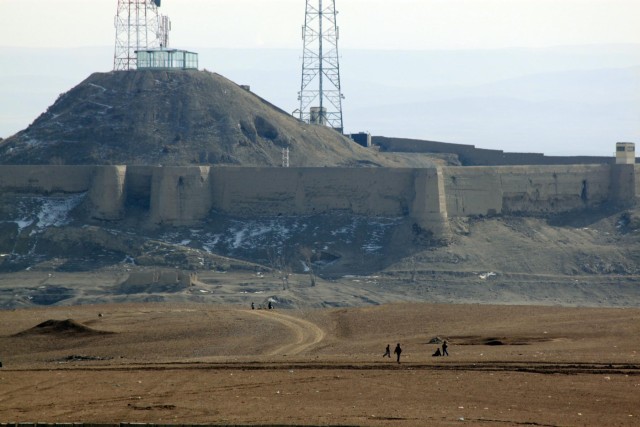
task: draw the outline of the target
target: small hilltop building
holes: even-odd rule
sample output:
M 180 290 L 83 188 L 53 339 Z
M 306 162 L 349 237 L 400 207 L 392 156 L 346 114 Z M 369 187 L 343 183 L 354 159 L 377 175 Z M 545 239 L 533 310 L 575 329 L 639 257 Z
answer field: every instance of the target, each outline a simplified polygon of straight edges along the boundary
M 155 48 L 154 49 L 136 50 L 137 60 L 137 70 L 143 70 L 147 69 L 156 70 L 198 70 L 198 53 L 177 49 Z

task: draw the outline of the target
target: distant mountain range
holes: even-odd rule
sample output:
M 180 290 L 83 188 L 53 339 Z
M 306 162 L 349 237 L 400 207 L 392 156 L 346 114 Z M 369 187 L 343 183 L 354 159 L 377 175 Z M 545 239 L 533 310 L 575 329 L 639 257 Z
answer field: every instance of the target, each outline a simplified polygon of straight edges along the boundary
M 344 103 L 345 128 L 347 132 L 368 131 L 375 135 L 429 139 L 511 151 L 540 152 L 551 155 L 611 155 L 616 141 L 640 141 L 640 45 L 603 45 L 538 49 L 517 49 L 441 51 L 341 51 L 342 86 L 346 99 Z M 7 137 L 24 128 L 50 106 L 60 93 L 65 92 L 95 71 L 109 71 L 112 67 L 113 50 L 109 47 L 70 49 L 24 49 L 0 47 L 0 137 Z M 296 50 L 269 50 L 193 49 L 200 53 L 200 67 L 219 73 L 238 83 L 251 85 L 254 92 L 286 111 L 294 111 L 300 83 L 300 53 Z

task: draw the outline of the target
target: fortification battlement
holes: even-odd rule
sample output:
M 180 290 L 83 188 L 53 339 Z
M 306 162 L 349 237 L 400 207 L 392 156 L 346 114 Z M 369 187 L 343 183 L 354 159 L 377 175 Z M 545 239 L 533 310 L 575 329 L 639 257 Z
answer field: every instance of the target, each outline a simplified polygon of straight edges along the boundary
M 132 209 L 146 211 L 149 221 L 156 225 L 187 226 L 206 219 L 212 211 L 239 217 L 324 214 L 339 211 L 370 217 L 406 217 L 444 239 L 449 235 L 448 217 L 487 215 L 510 213 L 524 214 L 557 213 L 594 207 L 606 203 L 630 206 L 640 196 L 639 165 L 619 164 L 596 165 L 509 166 L 501 167 L 446 167 L 419 169 L 402 168 L 294 168 L 197 166 L 189 167 L 113 166 L 0 166 L 0 191 L 45 194 L 87 192 L 92 218 L 105 221 L 117 221 L 125 218 Z

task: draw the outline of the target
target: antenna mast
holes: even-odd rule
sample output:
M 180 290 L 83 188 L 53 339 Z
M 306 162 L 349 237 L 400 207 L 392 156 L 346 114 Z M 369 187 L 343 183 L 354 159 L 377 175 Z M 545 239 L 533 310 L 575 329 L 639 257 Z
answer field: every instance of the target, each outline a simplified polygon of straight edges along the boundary
M 136 51 L 152 48 L 164 47 L 162 43 L 168 42 L 168 32 L 170 24 L 167 17 L 163 16 L 161 21 L 158 11 L 162 0 L 118 0 L 117 14 L 115 20 L 116 35 L 114 61 L 114 70 L 136 70 Z M 166 18 L 167 27 L 161 28 L 165 23 Z
M 308 123 L 326 125 L 343 132 L 342 98 L 344 98 L 341 90 L 338 47 L 339 32 L 336 15 L 335 0 L 322 0 L 306 0 L 305 24 L 302 29 L 303 43 L 304 47 L 303 56 L 301 89 L 298 96 L 300 103 L 299 113 L 301 120 Z
M 171 29 L 171 22 L 168 16 L 164 15 L 161 15 L 159 21 L 159 28 L 158 35 L 160 47 L 161 49 L 169 47 L 169 33 Z

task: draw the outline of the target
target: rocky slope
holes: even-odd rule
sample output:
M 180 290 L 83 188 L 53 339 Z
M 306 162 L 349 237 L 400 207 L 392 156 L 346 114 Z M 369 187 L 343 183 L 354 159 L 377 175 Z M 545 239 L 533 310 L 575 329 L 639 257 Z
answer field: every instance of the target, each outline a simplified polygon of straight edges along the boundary
M 96 73 L 57 99 L 55 103 L 26 129 L 0 143 L 0 164 L 136 164 L 159 165 L 218 164 L 253 166 L 281 166 L 282 150 L 289 147 L 291 166 L 380 166 L 430 165 L 429 156 L 385 156 L 360 146 L 330 128 L 305 124 L 256 95 L 217 74 L 204 71 L 144 71 Z
M 138 225 L 133 217 L 120 224 L 95 223 L 85 217 L 81 195 L 61 195 L 53 197 L 1 194 L 0 199 L 0 307 L 128 301 L 197 301 L 244 305 L 250 298 L 271 299 L 283 307 L 346 306 L 404 301 L 601 306 L 640 306 L 640 210 L 576 212 L 565 216 L 543 217 L 506 217 L 453 219 L 454 233 L 448 246 L 431 245 L 403 218 L 373 219 L 348 215 L 238 219 L 212 214 L 207 222 L 194 227 L 149 229 Z M 120 286 L 131 272 L 160 270 L 198 272 L 197 286 L 173 292 L 129 292 Z

